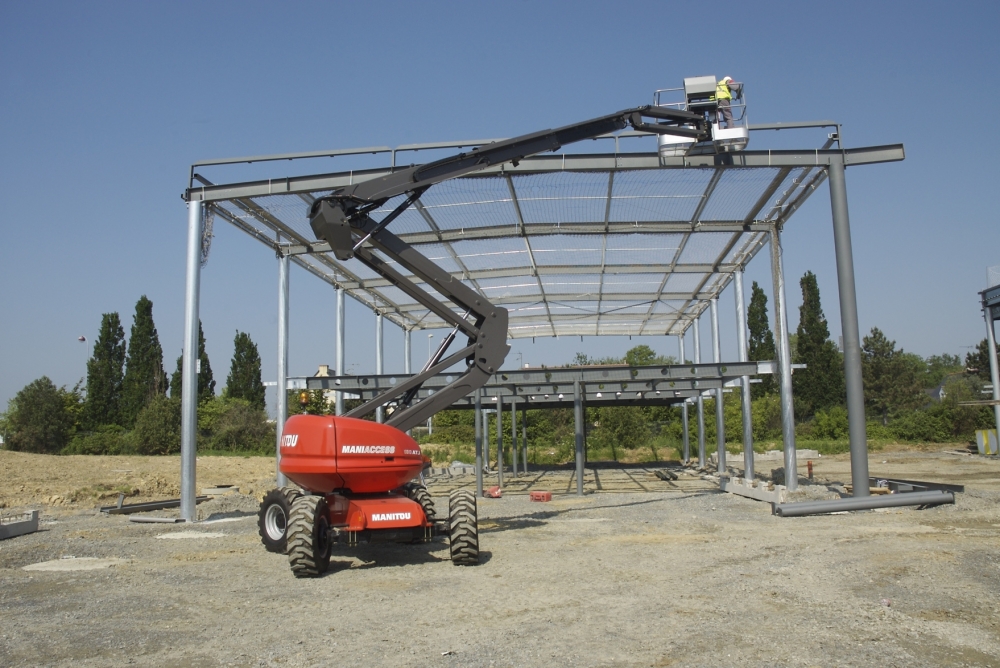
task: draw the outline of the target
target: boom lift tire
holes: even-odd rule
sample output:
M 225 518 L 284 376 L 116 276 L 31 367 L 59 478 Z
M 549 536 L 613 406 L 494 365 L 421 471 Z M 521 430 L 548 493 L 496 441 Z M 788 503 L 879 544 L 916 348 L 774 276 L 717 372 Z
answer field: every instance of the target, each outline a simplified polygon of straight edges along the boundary
M 300 490 L 289 487 L 281 487 L 269 491 L 261 502 L 258 517 L 258 528 L 262 543 L 269 552 L 281 554 L 285 554 L 287 547 L 287 528 L 292 505 L 302 494 Z
M 328 570 L 331 554 L 331 547 L 329 539 L 329 530 L 328 507 L 325 497 L 317 495 L 301 496 L 293 503 L 288 525 L 288 552 L 289 563 L 294 576 L 298 578 L 319 577 Z
M 457 490 L 450 495 L 449 504 L 450 529 L 449 533 L 450 541 L 450 552 L 453 565 L 474 565 L 479 563 L 478 525 L 476 500 L 475 495 L 471 490 Z
M 434 503 L 430 495 L 425 486 L 418 483 L 408 483 L 403 489 L 405 496 L 410 499 L 420 504 L 428 521 L 432 523 L 437 519 Z

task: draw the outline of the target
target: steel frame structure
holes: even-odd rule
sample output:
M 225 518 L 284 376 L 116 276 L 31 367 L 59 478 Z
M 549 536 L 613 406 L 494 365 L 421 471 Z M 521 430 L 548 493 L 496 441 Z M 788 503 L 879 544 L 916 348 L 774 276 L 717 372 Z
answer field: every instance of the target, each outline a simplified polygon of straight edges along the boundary
M 644 131 L 614 134 L 614 153 L 556 153 L 501 161 L 436 187 L 406 208 L 399 195 L 371 213 L 385 217 L 396 209 L 393 233 L 477 293 L 510 312 L 507 337 L 626 334 L 678 336 L 683 350 L 683 336 L 734 279 L 741 289 L 741 271 L 766 243 L 771 248 L 779 358 L 775 370 L 781 379 L 786 471 L 796 469 L 780 231 L 816 188 L 830 178 L 848 384 L 853 476 L 867 481 L 867 451 L 860 380 L 860 354 L 844 173 L 844 167 L 905 159 L 902 145 L 839 149 L 839 125 L 825 122 L 751 126 L 751 130 L 837 126 L 823 149 L 755 151 L 661 159 L 656 153 L 620 153 L 619 138 L 644 136 Z M 402 152 L 505 144 L 499 140 L 380 147 L 194 162 L 188 189 L 188 262 L 185 321 L 184 388 L 194 388 L 196 345 L 203 215 L 218 216 L 273 249 L 279 257 L 279 387 L 285 387 L 287 375 L 287 267 L 291 261 L 337 288 L 337 374 L 344 378 L 343 298 L 349 295 L 404 330 L 407 354 L 412 331 L 452 325 L 353 259 L 337 254 L 328 242 L 315 240 L 307 224 L 307 210 L 336 189 L 356 190 L 360 183 L 396 180 L 401 171 L 419 172 L 421 166 L 396 167 L 396 156 Z M 389 153 L 389 166 L 215 184 L 199 172 L 215 166 Z M 193 520 L 195 396 L 185 389 L 182 399 L 182 517 Z M 587 380 L 573 382 L 579 408 L 590 390 Z M 752 471 L 752 448 L 745 442 L 744 468 Z M 736 294 L 738 319 L 743 323 L 743 294 Z M 704 464 L 704 434 L 699 434 L 699 460 Z M 745 333 L 739 342 L 741 359 L 745 357 Z M 279 393 L 279 424 L 285 414 Z M 735 379 L 745 387 L 749 373 Z M 420 285 L 420 276 L 405 276 Z

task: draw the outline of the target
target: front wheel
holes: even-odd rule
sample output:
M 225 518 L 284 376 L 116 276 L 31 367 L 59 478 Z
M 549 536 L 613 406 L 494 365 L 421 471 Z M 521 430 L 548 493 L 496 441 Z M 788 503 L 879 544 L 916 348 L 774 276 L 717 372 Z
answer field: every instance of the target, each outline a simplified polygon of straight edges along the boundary
M 269 552 L 285 554 L 287 546 L 287 527 L 292 505 L 302 494 L 298 489 L 283 487 L 270 490 L 265 496 L 260 505 L 258 516 L 258 528 L 262 543 Z
M 450 552 L 453 565 L 474 565 L 479 563 L 478 525 L 476 499 L 474 493 L 469 490 L 457 490 L 450 495 L 449 504 L 450 529 L 449 533 L 450 541 Z
M 328 509 L 325 496 L 305 496 L 296 500 L 292 506 L 288 529 L 288 553 L 289 563 L 294 576 L 298 578 L 318 577 L 328 570 L 331 554 L 331 548 L 329 538 L 329 528 Z

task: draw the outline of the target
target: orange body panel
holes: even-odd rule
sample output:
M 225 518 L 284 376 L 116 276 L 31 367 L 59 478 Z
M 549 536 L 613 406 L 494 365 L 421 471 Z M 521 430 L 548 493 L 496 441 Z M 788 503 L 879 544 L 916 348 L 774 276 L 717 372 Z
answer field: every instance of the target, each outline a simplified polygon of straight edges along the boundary
M 379 423 L 351 418 L 313 415 L 297 415 L 289 418 L 285 424 L 280 449 L 281 456 L 280 470 L 291 480 L 310 492 L 328 493 L 334 490 L 348 490 L 356 494 L 385 492 L 399 487 L 418 476 L 425 464 L 418 444 L 402 431 Z

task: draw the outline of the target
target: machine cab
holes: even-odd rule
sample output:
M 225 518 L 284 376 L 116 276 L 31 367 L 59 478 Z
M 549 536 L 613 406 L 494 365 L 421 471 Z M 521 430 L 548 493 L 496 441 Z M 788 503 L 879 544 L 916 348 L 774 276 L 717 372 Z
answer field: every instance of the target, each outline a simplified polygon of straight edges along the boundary
M 725 124 L 729 127 L 720 127 L 720 122 L 725 123 L 716 94 L 719 81 L 713 75 L 685 78 L 683 87 L 657 90 L 654 94 L 654 105 L 696 113 L 704 114 L 711 127 L 711 141 L 696 142 L 691 138 L 665 134 L 658 135 L 659 154 L 661 158 L 729 152 L 743 150 L 748 144 L 748 127 L 743 83 L 730 81 L 729 86 L 732 97 L 729 108 L 732 115 L 732 122 Z

